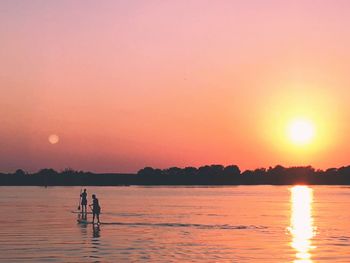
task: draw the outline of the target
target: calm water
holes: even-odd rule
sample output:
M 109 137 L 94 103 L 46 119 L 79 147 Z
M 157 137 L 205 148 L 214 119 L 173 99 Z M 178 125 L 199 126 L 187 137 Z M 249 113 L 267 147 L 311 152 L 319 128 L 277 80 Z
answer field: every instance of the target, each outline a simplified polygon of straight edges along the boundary
M 96 193 L 100 200 L 102 210 L 101 221 L 105 223 L 98 229 L 88 225 L 76 224 L 78 214 L 70 213 L 78 207 L 79 187 L 0 187 L 0 262 L 204 262 L 296 262 L 303 263 L 326 262 L 350 262 L 350 188 L 318 186 L 314 187 L 258 186 L 241 186 L 239 187 L 217 187 L 203 188 L 179 187 L 88 187 L 89 194 Z

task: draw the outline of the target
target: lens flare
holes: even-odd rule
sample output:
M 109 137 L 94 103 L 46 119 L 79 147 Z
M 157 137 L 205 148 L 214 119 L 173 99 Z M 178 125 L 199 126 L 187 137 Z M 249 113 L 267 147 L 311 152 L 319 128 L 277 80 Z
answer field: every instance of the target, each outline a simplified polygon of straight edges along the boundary
M 59 141 L 59 136 L 55 134 L 51 134 L 48 138 L 48 141 L 52 144 L 57 144 Z

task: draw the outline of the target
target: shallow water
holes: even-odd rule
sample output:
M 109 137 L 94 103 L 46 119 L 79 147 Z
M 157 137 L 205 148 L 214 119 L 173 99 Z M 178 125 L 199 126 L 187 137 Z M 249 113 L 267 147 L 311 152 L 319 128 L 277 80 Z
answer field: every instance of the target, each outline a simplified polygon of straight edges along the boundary
M 238 187 L 88 187 L 88 194 L 96 193 L 102 207 L 101 221 L 105 223 L 98 228 L 91 225 L 77 224 L 77 218 L 81 215 L 70 212 L 77 209 L 80 187 L 0 187 L 0 262 L 270 262 L 293 262 L 298 263 L 333 262 L 350 262 L 350 188 L 333 186 L 292 187 L 288 186 L 240 186 Z

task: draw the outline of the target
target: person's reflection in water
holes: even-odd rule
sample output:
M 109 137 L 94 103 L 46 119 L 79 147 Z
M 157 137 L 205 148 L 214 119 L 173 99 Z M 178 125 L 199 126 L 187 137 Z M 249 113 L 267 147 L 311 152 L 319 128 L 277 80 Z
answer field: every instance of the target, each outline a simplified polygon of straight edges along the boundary
M 93 262 L 101 262 L 99 261 L 101 258 L 101 241 L 100 236 L 101 238 L 100 231 L 100 226 L 96 224 L 93 224 L 92 227 L 93 235 L 91 241 L 91 245 L 92 245 L 90 253 L 91 253 L 91 255 L 90 257 L 94 258 L 95 261 Z
M 88 225 L 86 224 L 78 224 L 80 228 L 82 236 L 84 237 L 84 239 L 88 237 L 88 233 L 87 229 Z
M 87 213 L 82 213 L 82 220 L 87 220 Z
M 82 214 L 78 214 L 78 219 L 77 217 L 78 221 L 83 220 L 87 220 L 87 213 L 80 213 Z
M 93 227 L 93 238 L 100 238 L 100 226 L 98 225 L 94 225 L 94 223 L 92 229 Z
M 101 257 L 100 255 L 101 251 L 101 231 L 100 226 L 96 224 L 92 224 L 92 233 L 88 230 L 90 230 L 90 225 L 85 223 L 80 223 L 82 224 L 78 224 L 80 228 L 82 236 L 82 244 L 84 244 L 83 248 L 87 258 L 88 257 L 93 258 L 93 262 L 103 262 L 105 261 L 100 261 Z M 82 219 L 83 218 L 83 214 L 78 214 L 78 219 Z M 85 251 L 85 248 L 87 248 L 87 251 Z
M 291 190 L 291 224 L 289 230 L 292 236 L 292 240 L 291 244 L 292 248 L 296 251 L 296 258 L 293 263 L 312 263 L 311 254 L 311 250 L 315 248 L 312 244 L 312 239 L 315 235 L 315 228 L 313 224 L 312 210 L 313 196 L 313 190 L 306 186 L 294 186 Z

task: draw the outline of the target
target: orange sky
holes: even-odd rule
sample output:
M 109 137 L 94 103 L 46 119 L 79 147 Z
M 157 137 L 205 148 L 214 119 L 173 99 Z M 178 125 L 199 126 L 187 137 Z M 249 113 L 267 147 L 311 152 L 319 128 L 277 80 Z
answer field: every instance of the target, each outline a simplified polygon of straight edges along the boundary
M 23 1 L 0 1 L 0 86 L 1 92 L 0 117 L 0 171 L 12 171 L 20 167 L 31 172 L 48 166 L 59 170 L 66 167 L 102 172 L 134 172 L 146 165 L 163 168 L 171 166 L 197 166 L 214 163 L 239 165 L 243 169 L 273 166 L 279 163 L 286 166 L 310 164 L 318 168 L 347 165 L 350 146 L 347 136 L 350 130 L 349 119 L 350 20 L 348 13 L 350 2 L 345 0 L 310 0 L 280 1 L 274 0 L 208 1 Z M 306 147 L 294 147 L 285 136 L 284 130 L 289 121 L 298 116 L 309 118 L 317 125 L 315 142 Z M 52 134 L 57 134 L 60 142 L 50 145 L 48 138 Z

